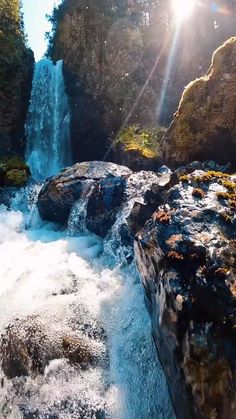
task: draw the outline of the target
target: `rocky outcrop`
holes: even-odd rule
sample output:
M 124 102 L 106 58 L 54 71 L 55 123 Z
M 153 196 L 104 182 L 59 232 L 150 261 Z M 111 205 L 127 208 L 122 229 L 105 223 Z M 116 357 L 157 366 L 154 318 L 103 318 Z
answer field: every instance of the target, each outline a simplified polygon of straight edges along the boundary
M 170 180 L 170 172 L 167 168 L 162 170 L 156 174 L 152 172 L 144 172 L 134 173 L 126 167 L 104 162 L 88 162 L 84 163 L 79 163 L 61 172 L 56 176 L 48 180 L 40 192 L 37 205 L 41 216 L 47 220 L 66 224 L 73 208 L 75 208 L 76 202 L 81 199 L 80 204 L 86 202 L 83 221 L 86 228 L 100 236 L 105 237 L 125 208 L 126 217 L 120 221 L 120 233 L 124 241 L 132 243 L 133 234 L 135 233 L 140 225 L 140 218 L 144 223 L 150 216 L 154 209 L 151 204 L 145 197 L 148 191 L 155 189 L 157 193 L 161 196 Z M 75 210 L 74 218 L 79 222 L 81 214 L 77 214 Z M 137 221 L 136 229 L 134 220 Z
M 194 81 L 188 85 L 184 92 L 173 121 L 171 125 L 163 139 L 161 146 L 162 155 L 165 162 L 173 166 L 192 161 L 197 159 L 201 160 L 212 159 L 223 164 L 230 162 L 236 167 L 236 53 L 236 37 L 233 37 L 215 51 L 212 61 L 212 65 L 206 75 Z
M 172 185 L 162 206 L 157 206 L 153 215 L 136 237 L 135 246 L 135 256 L 145 290 L 146 302 L 151 318 L 154 339 L 166 373 L 177 415 L 181 419 L 233 419 L 236 415 L 236 354 L 235 350 L 236 334 L 236 291 L 236 176 L 231 176 L 221 172 L 197 170 L 191 173 L 183 169 L 172 176 Z

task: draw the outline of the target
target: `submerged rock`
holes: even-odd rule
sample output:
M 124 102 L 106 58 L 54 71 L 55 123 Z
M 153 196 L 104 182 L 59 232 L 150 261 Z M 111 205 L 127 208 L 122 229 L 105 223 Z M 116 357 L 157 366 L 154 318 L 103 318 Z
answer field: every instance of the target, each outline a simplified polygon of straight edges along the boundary
M 78 335 L 74 332 L 67 334 L 62 330 L 55 329 L 55 325 L 50 327 L 37 319 L 31 318 L 18 320 L 8 326 L 2 335 L 0 342 L 0 352 L 1 364 L 4 374 L 10 379 L 15 377 L 26 376 L 44 373 L 46 367 L 52 360 L 64 358 L 68 360 L 71 364 L 79 366 L 84 369 L 96 364 L 101 361 L 105 354 L 101 350 L 102 346 L 94 340 L 87 338 L 86 336 Z
M 181 419 L 205 418 L 218 419 L 234 419 L 236 414 L 236 274 L 236 177 L 217 172 L 198 170 L 190 174 L 182 174 L 179 182 L 170 189 L 164 205 L 157 207 L 156 211 L 136 238 L 135 245 L 135 254 L 145 291 L 147 306 L 151 316 L 154 339 L 166 373 L 177 415 Z
M 144 172 L 134 173 L 126 167 L 104 162 L 88 162 L 84 163 L 79 163 L 61 172 L 56 176 L 48 180 L 40 192 L 38 200 L 38 207 L 40 214 L 44 219 L 65 224 L 67 223 L 73 207 L 79 200 L 86 205 L 83 222 L 86 228 L 92 232 L 104 238 L 118 219 L 122 210 L 126 207 L 127 209 L 123 222 L 119 227 L 119 232 L 123 240 L 128 241 L 131 245 L 131 239 L 137 231 L 139 226 L 143 226 L 145 221 L 149 218 L 154 209 L 151 205 L 147 206 L 148 201 L 145 197 L 148 191 L 151 191 L 154 187 L 160 195 L 160 190 L 165 190 L 166 186 L 170 180 L 171 172 L 162 173 Z M 136 202 L 144 209 L 142 217 L 144 221 L 135 225 L 137 217 L 133 217 L 131 213 Z M 79 214 L 74 216 L 79 219 Z
M 202 160 L 213 159 L 220 163 L 225 163 L 230 162 L 236 167 L 236 118 L 235 107 L 236 85 L 236 37 L 233 37 L 216 50 L 213 56 L 212 64 L 208 72 L 202 77 L 194 81 L 187 86 L 182 96 L 178 110 L 170 127 L 164 137 L 160 148 L 164 161 L 173 166 L 192 161 L 196 159 Z

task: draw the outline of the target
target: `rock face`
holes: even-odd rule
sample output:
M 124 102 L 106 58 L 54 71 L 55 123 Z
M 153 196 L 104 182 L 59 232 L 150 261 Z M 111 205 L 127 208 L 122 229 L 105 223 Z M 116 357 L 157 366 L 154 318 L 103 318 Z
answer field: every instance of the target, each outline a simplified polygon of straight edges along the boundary
M 127 220 L 124 218 L 124 225 L 121 225 L 123 239 L 126 235 L 127 241 L 135 230 L 133 219 L 140 218 L 140 212 L 143 211 L 143 220 L 146 221 L 150 216 L 154 209 L 151 205 L 147 206 L 145 196 L 147 192 L 155 187 L 160 195 L 160 190 L 164 190 L 166 185 L 170 180 L 170 170 L 156 175 L 152 172 L 144 172 L 134 173 L 126 167 L 104 162 L 87 162 L 85 163 L 79 163 L 59 173 L 59 175 L 48 180 L 40 192 L 38 200 L 38 208 L 41 216 L 46 220 L 66 224 L 73 207 L 80 198 L 83 202 L 87 201 L 87 207 L 84 216 L 85 227 L 99 236 L 104 237 L 115 223 L 121 210 L 127 207 Z M 135 202 L 139 204 L 139 209 L 134 208 L 135 216 L 132 212 Z M 79 218 L 80 214 L 75 214 L 75 218 Z
M 236 167 L 236 58 L 236 37 L 232 37 L 213 54 L 212 64 L 206 75 L 194 81 L 188 85 L 184 92 L 173 121 L 162 141 L 161 148 L 162 155 L 165 162 L 173 166 L 192 161 L 197 159 L 201 160 L 212 159 L 222 164 L 230 162 Z
M 198 170 L 188 174 L 182 174 L 177 182 L 177 175 L 172 177 L 176 184 L 170 189 L 162 206 L 157 206 L 156 211 L 136 237 L 135 246 L 135 254 L 145 291 L 147 305 L 152 321 L 153 334 L 168 380 L 177 415 L 181 419 L 232 419 L 236 417 L 236 345 L 236 189 L 236 177 L 219 172 Z

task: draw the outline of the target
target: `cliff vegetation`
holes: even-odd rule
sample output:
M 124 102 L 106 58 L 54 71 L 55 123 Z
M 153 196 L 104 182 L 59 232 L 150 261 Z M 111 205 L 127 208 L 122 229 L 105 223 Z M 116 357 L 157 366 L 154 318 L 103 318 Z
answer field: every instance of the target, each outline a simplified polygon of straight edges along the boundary
M 24 32 L 23 16 L 21 10 L 21 2 L 18 0 L 1 0 L 0 5 L 0 146 L 0 155 L 3 156 L 14 154 L 19 154 L 23 155 L 25 143 L 24 138 L 24 124 L 30 95 L 34 61 L 32 50 L 27 48 Z

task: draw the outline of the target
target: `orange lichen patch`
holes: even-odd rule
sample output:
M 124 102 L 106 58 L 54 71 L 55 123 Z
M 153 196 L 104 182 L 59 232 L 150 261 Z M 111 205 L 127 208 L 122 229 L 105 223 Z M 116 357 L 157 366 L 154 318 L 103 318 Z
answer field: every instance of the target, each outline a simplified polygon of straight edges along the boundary
M 225 397 L 225 392 L 232 387 L 232 372 L 229 363 L 224 359 L 213 360 L 209 357 L 205 357 L 205 360 L 200 362 L 186 355 L 186 357 L 183 366 L 186 379 L 191 387 L 195 398 L 198 402 L 199 406 L 204 413 L 204 417 L 217 419 L 219 417 L 216 411 L 213 412 L 213 406 L 220 406 Z
M 189 176 L 187 175 L 183 175 L 179 177 L 179 180 L 184 183 L 188 183 L 189 179 Z
M 166 242 L 167 245 L 172 248 L 175 248 L 177 244 L 183 240 L 183 238 L 182 234 L 177 234 L 179 235 L 172 235 Z
M 227 275 L 229 271 L 229 269 L 227 268 L 220 268 L 216 270 L 215 273 L 216 277 L 219 279 L 225 279 L 225 278 Z
M 218 199 L 228 201 L 228 204 L 231 210 L 235 211 L 236 209 L 236 195 L 235 190 L 232 192 L 219 192 L 216 194 Z
M 169 260 L 176 261 L 182 261 L 184 260 L 184 256 L 178 252 L 174 251 L 171 251 L 166 254 L 168 255 L 166 255 Z
M 157 221 L 164 224 L 169 224 L 171 219 L 171 216 L 169 212 L 162 210 L 159 211 L 154 213 L 153 218 L 154 221 Z
M 226 212 L 224 213 L 222 213 L 220 214 L 223 221 L 227 223 L 232 223 L 233 220 L 232 215 L 231 215 Z
M 231 283 L 230 286 L 230 290 L 233 296 L 236 297 L 236 283 L 234 282 L 235 283 Z
M 205 192 L 201 189 L 199 188 L 195 188 L 194 190 L 193 188 L 192 194 L 193 196 L 201 199 L 205 196 Z
M 193 179 L 197 182 L 209 182 L 215 180 L 223 179 L 227 179 L 230 178 L 230 175 L 225 173 L 213 171 L 208 171 L 201 175 L 197 176 L 193 176 Z

